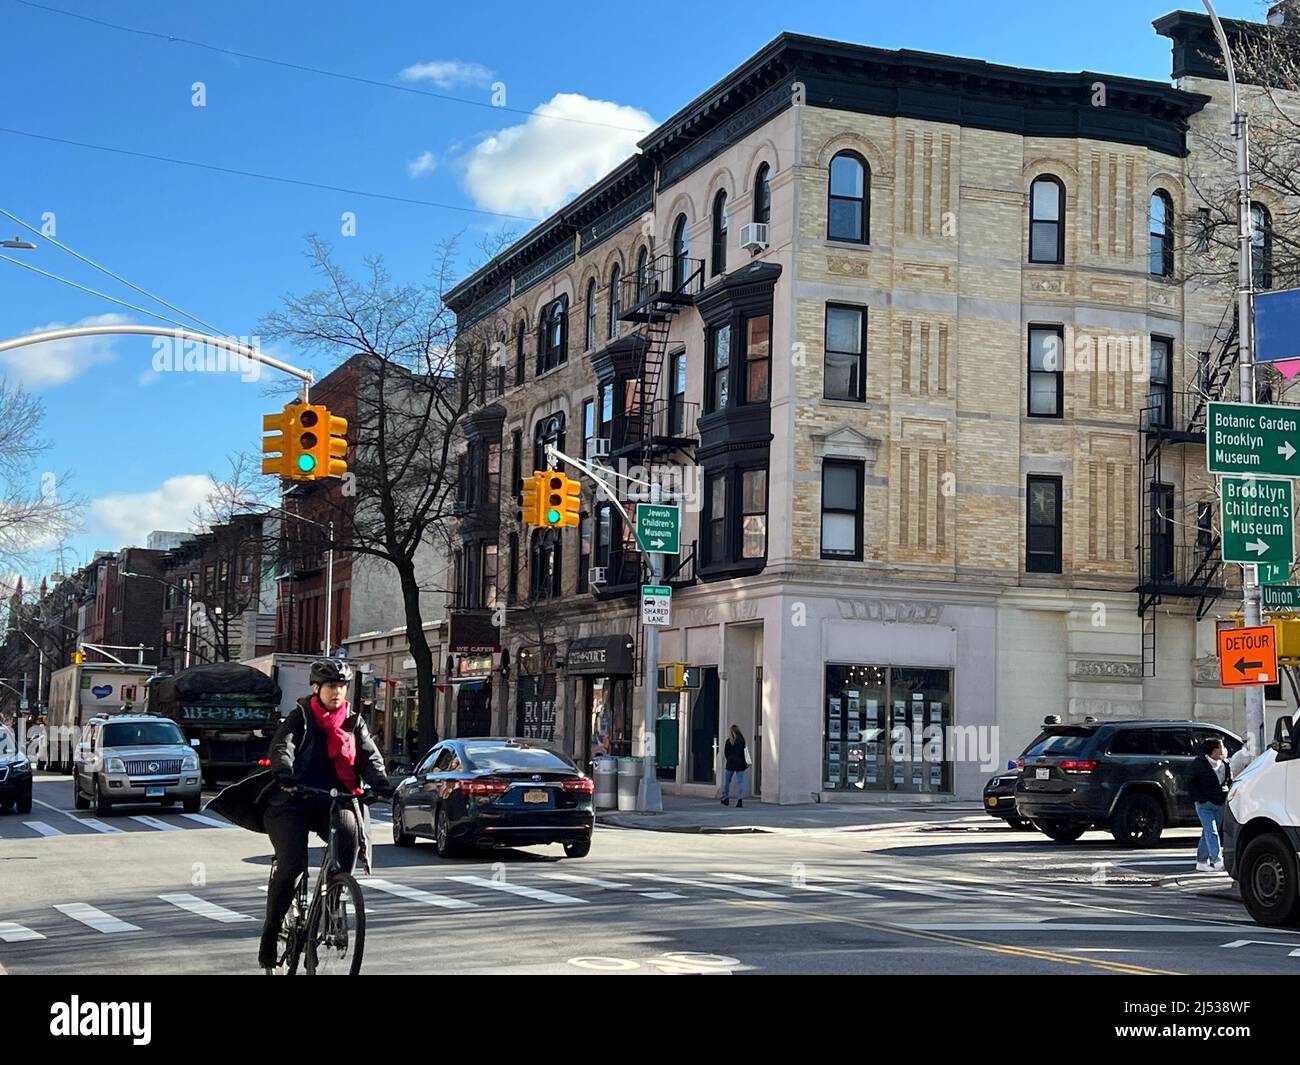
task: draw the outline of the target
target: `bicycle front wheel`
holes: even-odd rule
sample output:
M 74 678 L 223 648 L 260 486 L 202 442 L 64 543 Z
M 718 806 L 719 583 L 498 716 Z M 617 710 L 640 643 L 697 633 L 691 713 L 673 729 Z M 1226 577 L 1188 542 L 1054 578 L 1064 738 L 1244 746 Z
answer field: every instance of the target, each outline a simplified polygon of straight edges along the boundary
M 314 897 L 307 926 L 306 972 L 310 975 L 356 975 L 360 972 L 365 938 L 365 911 L 360 886 L 349 873 L 337 872 L 330 876 L 324 894 Z

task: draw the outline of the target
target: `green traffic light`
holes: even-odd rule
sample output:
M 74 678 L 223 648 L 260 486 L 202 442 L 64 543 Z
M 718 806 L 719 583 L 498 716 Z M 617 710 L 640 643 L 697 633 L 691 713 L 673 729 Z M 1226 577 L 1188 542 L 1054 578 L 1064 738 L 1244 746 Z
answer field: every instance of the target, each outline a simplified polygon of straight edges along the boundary
M 561 512 L 555 509 L 552 509 L 547 511 L 547 518 L 548 524 L 554 525 L 559 523 L 561 520 Z
M 298 466 L 302 472 L 311 472 L 315 467 L 317 463 L 315 457 L 309 454 L 301 454 L 298 459 Z

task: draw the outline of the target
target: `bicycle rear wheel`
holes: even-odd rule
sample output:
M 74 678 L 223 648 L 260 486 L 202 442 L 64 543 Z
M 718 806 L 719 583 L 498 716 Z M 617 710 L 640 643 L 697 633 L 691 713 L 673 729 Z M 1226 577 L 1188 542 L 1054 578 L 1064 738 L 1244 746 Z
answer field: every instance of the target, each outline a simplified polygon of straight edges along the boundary
M 289 910 L 282 920 L 278 934 L 278 954 L 279 964 L 285 975 L 296 975 L 302 955 L 305 937 L 305 906 L 308 890 L 305 872 L 295 885 L 293 898 Z M 268 885 L 268 894 L 274 879 L 277 865 L 273 860 Z
M 349 873 L 337 872 L 330 876 L 324 895 L 313 899 L 307 927 L 306 942 L 306 972 L 310 975 L 356 975 L 360 972 L 365 938 L 365 911 L 360 886 Z

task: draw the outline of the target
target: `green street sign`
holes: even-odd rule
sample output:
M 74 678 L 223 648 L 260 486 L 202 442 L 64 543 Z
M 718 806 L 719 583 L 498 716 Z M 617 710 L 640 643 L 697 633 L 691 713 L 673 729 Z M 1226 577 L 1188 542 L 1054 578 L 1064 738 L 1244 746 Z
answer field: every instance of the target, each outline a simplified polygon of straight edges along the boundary
M 1286 585 L 1274 585 L 1262 587 L 1262 605 L 1265 610 L 1275 609 L 1284 610 L 1300 610 L 1300 586 Z
M 1261 476 L 1300 477 L 1300 408 L 1236 403 L 1209 402 L 1207 418 L 1207 471 L 1216 474 L 1252 474 Z
M 638 503 L 636 514 L 636 535 L 642 551 L 675 555 L 680 555 L 680 530 L 681 524 L 680 507 L 675 504 L 670 505 Z
M 1221 479 L 1221 495 L 1222 558 L 1225 562 L 1248 563 L 1269 562 L 1291 564 L 1294 560 L 1294 544 L 1292 510 L 1292 482 L 1288 480 L 1226 476 Z
M 1291 565 L 1283 563 L 1261 563 L 1258 567 L 1258 579 L 1261 585 L 1284 585 L 1290 578 Z

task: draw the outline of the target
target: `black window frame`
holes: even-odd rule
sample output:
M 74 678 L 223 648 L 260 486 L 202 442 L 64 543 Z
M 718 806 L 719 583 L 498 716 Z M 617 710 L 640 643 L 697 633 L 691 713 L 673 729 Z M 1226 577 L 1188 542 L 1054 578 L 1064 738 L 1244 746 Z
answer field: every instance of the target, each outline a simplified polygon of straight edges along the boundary
M 725 275 L 727 264 L 728 217 L 727 212 L 727 191 L 721 188 L 715 195 L 713 202 L 711 229 L 711 276 Z
M 686 348 L 682 348 L 670 354 L 668 361 L 669 376 L 668 381 L 669 404 L 668 419 L 668 434 L 674 437 L 683 437 L 685 430 L 685 400 L 689 365 Z
M 597 284 L 595 278 L 589 280 L 586 291 L 587 305 L 586 309 L 584 335 L 585 346 L 583 350 L 589 352 L 594 350 L 597 342 Z
M 567 293 L 548 303 L 544 306 L 539 324 L 536 375 L 540 376 L 567 364 L 568 330 L 568 298 Z
M 732 320 L 725 323 L 708 327 L 706 334 L 706 357 L 705 406 L 706 412 L 711 413 L 727 409 L 732 403 L 731 373 L 735 355 L 735 329 Z M 727 362 L 720 366 L 717 361 L 717 337 L 725 331 L 728 336 L 727 353 Z M 719 404 L 719 382 L 725 386 L 725 395 Z
M 769 404 L 771 395 L 772 335 L 772 315 L 768 310 L 757 314 L 746 314 L 741 318 L 743 350 L 739 370 L 741 387 L 738 392 L 740 404 L 744 406 Z M 759 357 L 751 357 L 751 334 L 750 323 L 764 318 L 768 321 L 767 334 L 767 353 Z M 750 396 L 750 390 L 754 366 L 766 363 L 763 379 L 766 383 L 765 394 L 760 397 Z
M 636 301 L 638 305 L 649 296 L 651 283 L 649 252 L 648 247 L 643 244 L 638 252 L 636 267 L 635 285 Z
M 1029 196 L 1029 235 L 1028 262 L 1032 264 L 1065 264 L 1065 227 L 1067 198 L 1065 186 L 1061 179 L 1053 174 L 1043 174 L 1034 178 L 1030 185 Z M 1036 203 L 1035 190 L 1040 184 L 1054 186 L 1057 193 L 1057 219 L 1039 219 L 1036 215 Z M 1051 258 L 1035 257 L 1035 226 L 1055 226 L 1054 252 Z
M 1025 573 L 1059 574 L 1063 572 L 1063 520 L 1064 512 L 1063 489 L 1063 477 L 1056 475 L 1027 474 L 1025 483 Z M 1049 525 L 1032 522 L 1033 488 L 1038 483 L 1052 484 L 1055 494 L 1055 521 Z M 1046 564 L 1040 561 L 1048 552 L 1033 549 L 1031 529 L 1050 528 L 1054 530 L 1053 545 Z
M 735 518 L 732 533 L 733 545 L 730 561 L 744 563 L 766 561 L 767 555 L 769 525 L 770 477 L 768 464 L 758 464 L 737 467 L 735 473 Z M 761 555 L 749 555 L 745 553 L 745 523 L 747 518 L 758 516 L 758 511 L 746 511 L 745 490 L 745 477 L 760 472 L 763 476 L 763 509 L 761 514 L 763 527 L 763 551 Z
M 870 219 L 871 173 L 870 167 L 865 158 L 856 151 L 844 150 L 839 152 L 830 160 L 827 170 L 827 189 L 828 201 L 826 232 L 828 240 L 862 244 L 870 244 Z M 862 191 L 860 196 L 850 196 L 838 195 L 833 192 L 833 175 L 836 161 L 842 159 L 851 159 L 860 166 L 862 181 Z M 860 209 L 858 235 L 847 235 L 834 232 L 832 222 L 834 217 L 833 206 L 836 201 L 844 201 L 857 203 Z
M 583 427 L 582 450 L 582 456 L 585 461 L 589 456 L 590 442 L 596 435 L 595 399 L 587 399 L 582 402 L 582 423 Z
M 727 469 L 705 473 L 705 489 L 704 510 L 701 516 L 701 542 L 705 565 L 725 565 L 731 561 L 730 538 L 730 521 L 733 510 L 729 496 L 730 477 Z M 719 497 L 722 502 L 722 515 L 714 516 L 714 504 Z M 721 545 L 714 544 L 719 527 L 721 531 Z
M 690 275 L 689 254 L 689 223 L 686 215 L 683 211 L 675 220 L 671 232 L 671 267 L 672 291 L 679 292 L 685 288 Z
M 535 426 L 534 437 L 533 471 L 546 470 L 548 465 L 544 451 L 546 443 L 552 443 L 560 452 L 565 450 L 566 415 L 561 411 L 540 417 Z
M 1062 420 L 1064 416 L 1064 325 L 1057 323 L 1042 323 L 1030 322 L 1027 327 L 1026 367 L 1027 371 L 1026 411 L 1028 417 Z M 1058 358 L 1060 365 L 1054 370 L 1035 369 L 1033 365 L 1034 343 L 1034 334 L 1039 331 L 1054 333 L 1058 339 Z M 1053 374 L 1056 380 L 1055 399 L 1055 411 L 1051 413 L 1036 412 L 1033 408 L 1033 383 L 1035 375 L 1048 375 Z
M 821 559 L 836 561 L 862 561 L 864 556 L 864 519 L 865 515 L 864 494 L 865 465 L 863 461 L 837 458 L 827 458 L 822 461 L 820 500 L 819 551 Z M 826 475 L 828 470 L 848 470 L 853 473 L 855 480 L 855 505 L 852 511 L 840 507 L 828 508 L 826 504 Z M 849 552 L 832 549 L 828 550 L 825 543 L 825 517 L 827 513 L 836 514 L 852 514 L 854 519 L 855 537 L 854 548 Z
M 1273 249 L 1273 233 L 1271 213 L 1265 204 L 1254 200 L 1251 204 L 1252 249 L 1252 286 L 1255 291 L 1267 291 L 1273 287 L 1272 255 Z M 1256 211 L 1261 212 L 1262 222 L 1256 225 Z
M 757 223 L 770 224 L 771 206 L 771 196 L 770 179 L 771 169 L 768 163 L 762 163 L 757 170 L 754 181 L 753 204 L 753 221 Z
M 1153 333 L 1149 338 L 1150 347 L 1148 365 L 1148 394 L 1147 403 L 1149 424 L 1155 428 L 1170 428 L 1172 424 L 1172 405 L 1173 401 L 1172 380 L 1174 341 L 1172 337 Z M 1156 372 L 1156 351 L 1158 346 L 1163 347 L 1164 355 L 1163 378 L 1158 378 Z M 1160 402 L 1153 405 L 1153 400 L 1158 396 Z
M 516 324 L 515 339 L 515 385 L 521 385 L 525 382 L 526 370 L 525 337 L 527 331 L 524 319 L 520 319 Z
M 824 355 L 823 378 L 823 398 L 851 402 L 865 402 L 865 382 L 867 351 L 868 307 L 861 305 L 827 301 L 824 310 Z M 836 350 L 831 352 L 829 325 L 832 310 L 856 312 L 859 317 L 859 330 L 860 350 L 855 354 L 858 360 L 857 379 L 857 395 L 832 395 L 828 389 L 829 374 L 827 368 L 831 354 L 852 356 L 856 353 Z
M 1172 197 L 1165 189 L 1159 188 L 1153 191 L 1149 203 L 1149 255 L 1148 270 L 1151 277 L 1172 278 L 1174 274 L 1174 241 L 1173 232 L 1174 210 Z M 1163 210 L 1163 229 L 1157 232 L 1155 205 L 1158 199 L 1161 203 Z M 1159 270 L 1152 269 L 1156 264 L 1159 255 Z
M 622 280 L 620 264 L 615 263 L 611 271 L 609 286 L 609 307 L 607 336 L 610 341 L 617 338 L 621 330 L 621 323 L 618 316 L 622 313 Z
M 518 495 L 522 490 L 523 485 L 522 464 L 522 429 L 514 429 L 511 436 L 512 447 L 511 474 L 511 494 Z

